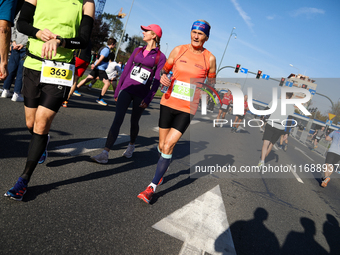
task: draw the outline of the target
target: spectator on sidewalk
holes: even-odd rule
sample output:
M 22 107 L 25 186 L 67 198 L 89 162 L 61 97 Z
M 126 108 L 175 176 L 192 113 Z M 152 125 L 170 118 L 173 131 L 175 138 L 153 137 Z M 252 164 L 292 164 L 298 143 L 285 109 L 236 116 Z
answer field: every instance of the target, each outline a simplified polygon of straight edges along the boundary
M 0 61 L 1 59 L 0 66 L 0 80 L 5 80 L 8 74 L 7 72 L 8 58 L 8 56 L 10 47 L 11 33 L 11 27 L 12 25 L 13 27 L 16 10 L 17 4 L 17 0 L 0 0 Z
M 14 21 L 15 26 L 12 29 L 12 38 L 11 55 L 8 64 L 8 76 L 4 82 L 3 89 L 4 89 L 1 95 L 2 98 L 8 98 L 13 94 L 9 91 L 15 78 L 14 88 L 14 92 L 11 101 L 23 102 L 25 100 L 21 95 L 22 83 L 22 79 L 24 58 L 28 39 L 28 36 L 21 33 L 17 30 L 16 25 L 20 12 L 16 17 Z

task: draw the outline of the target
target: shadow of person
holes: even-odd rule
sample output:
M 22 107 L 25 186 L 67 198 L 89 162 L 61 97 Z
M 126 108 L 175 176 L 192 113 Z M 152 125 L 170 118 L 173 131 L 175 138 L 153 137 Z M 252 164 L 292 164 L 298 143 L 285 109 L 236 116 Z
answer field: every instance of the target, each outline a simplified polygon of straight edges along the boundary
M 336 218 L 332 215 L 328 214 L 326 214 L 327 221 L 323 224 L 323 233 L 325 237 L 330 248 L 330 254 L 340 254 L 340 243 L 339 239 L 340 235 L 340 230 L 339 223 Z
M 314 221 L 308 218 L 303 217 L 299 220 L 304 229 L 304 232 L 291 231 L 286 238 L 281 250 L 281 254 L 298 255 L 306 254 L 311 255 L 317 255 L 328 254 L 326 250 L 319 244 L 313 239 L 316 233 L 316 229 Z
M 247 255 L 252 254 L 269 254 L 273 255 L 275 254 L 279 254 L 280 248 L 278 240 L 275 234 L 268 229 L 264 224 L 264 222 L 268 217 L 268 212 L 264 208 L 258 207 L 254 213 L 254 219 L 246 221 L 241 220 L 234 223 L 230 226 L 231 233 L 234 243 L 236 254 L 240 255 L 245 254 Z M 227 254 L 226 250 L 221 250 L 222 245 L 221 242 L 221 238 L 223 238 L 224 233 L 218 237 L 218 238 L 215 242 L 215 250 L 224 253 L 222 254 Z

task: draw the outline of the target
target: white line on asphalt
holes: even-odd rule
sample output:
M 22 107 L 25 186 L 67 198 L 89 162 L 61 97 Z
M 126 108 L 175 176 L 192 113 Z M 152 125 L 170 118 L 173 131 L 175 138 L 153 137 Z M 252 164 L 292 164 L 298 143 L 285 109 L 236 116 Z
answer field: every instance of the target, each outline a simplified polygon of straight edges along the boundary
M 302 150 L 296 147 L 294 148 L 299 151 L 309 159 L 314 162 L 314 160 L 310 157 Z
M 273 146 L 275 150 L 278 150 L 278 148 L 275 143 Z
M 301 178 L 297 175 L 297 173 L 293 170 L 292 169 L 291 165 L 288 165 L 287 163 L 288 168 L 289 166 L 290 172 L 292 172 L 295 177 L 300 183 L 304 183 Z
M 88 140 L 81 142 L 74 143 L 65 145 L 63 146 L 55 147 L 54 150 L 48 151 L 51 152 L 68 155 L 71 156 L 75 156 L 80 154 L 84 154 L 92 151 L 104 148 L 106 140 L 106 136 L 105 138 L 101 138 Z M 130 136 L 125 134 L 120 134 L 117 138 L 115 144 L 119 144 L 122 143 L 127 142 L 130 140 Z

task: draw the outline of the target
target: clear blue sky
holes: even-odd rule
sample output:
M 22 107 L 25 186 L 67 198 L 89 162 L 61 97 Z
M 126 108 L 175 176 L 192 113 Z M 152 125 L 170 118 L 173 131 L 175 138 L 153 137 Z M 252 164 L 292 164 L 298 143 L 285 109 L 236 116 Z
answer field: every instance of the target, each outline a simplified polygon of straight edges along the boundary
M 236 27 L 233 32 L 237 34 L 237 39 L 231 38 L 221 66 L 234 66 L 238 63 L 243 67 L 255 72 L 259 69 L 274 78 L 286 77 L 291 73 L 302 73 L 314 79 L 318 85 L 317 92 L 327 95 L 336 103 L 340 97 L 340 77 L 339 72 L 340 46 L 340 1 L 332 0 L 267 1 L 261 0 L 254 1 L 246 0 L 216 0 L 210 1 L 194 0 L 172 0 L 168 1 L 146 0 L 135 0 L 132 9 L 125 31 L 130 35 L 141 35 L 140 25 L 159 24 L 164 32 L 161 41 L 161 50 L 168 56 L 171 50 L 177 45 L 189 43 L 192 23 L 198 19 L 203 19 L 209 22 L 211 26 L 210 37 L 204 46 L 216 56 L 218 66 L 220 62 L 232 29 Z M 128 14 L 133 0 L 116 0 L 107 2 L 103 11 L 116 15 L 122 6 L 123 12 Z M 330 106 L 330 101 L 316 95 L 313 99 L 313 105 L 318 106 L 324 113 Z M 233 69 L 224 69 L 219 73 L 219 77 L 247 78 L 244 74 L 234 74 Z M 272 85 L 263 80 L 261 91 L 271 91 Z M 327 82 L 333 79 L 319 79 L 322 78 L 339 78 L 336 82 Z M 127 20 L 127 16 L 121 21 L 125 24 Z M 266 102 L 267 94 L 264 98 L 260 98 Z M 250 74 L 249 78 L 254 78 Z

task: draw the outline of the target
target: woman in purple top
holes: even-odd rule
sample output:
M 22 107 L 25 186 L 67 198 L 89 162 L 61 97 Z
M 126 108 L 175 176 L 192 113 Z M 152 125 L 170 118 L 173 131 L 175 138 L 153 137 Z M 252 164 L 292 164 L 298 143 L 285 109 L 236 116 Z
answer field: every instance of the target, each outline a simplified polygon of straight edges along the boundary
M 120 78 L 114 97 L 116 101 L 116 114 L 112 125 L 108 134 L 104 150 L 98 155 L 91 157 L 92 160 L 98 163 L 105 164 L 108 162 L 108 153 L 115 142 L 122 124 L 128 107 L 133 100 L 133 104 L 131 116 L 130 141 L 127 149 L 123 154 L 126 158 L 131 158 L 135 147 L 134 144 L 139 131 L 139 127 L 138 123 L 142 113 L 152 100 L 160 84 L 160 73 L 166 61 L 165 55 L 160 51 L 159 47 L 160 39 L 162 35 L 162 30 L 158 25 L 152 24 L 148 26 L 141 26 L 143 33 L 143 39 L 147 44 L 146 46 L 136 48 L 129 59 Z

